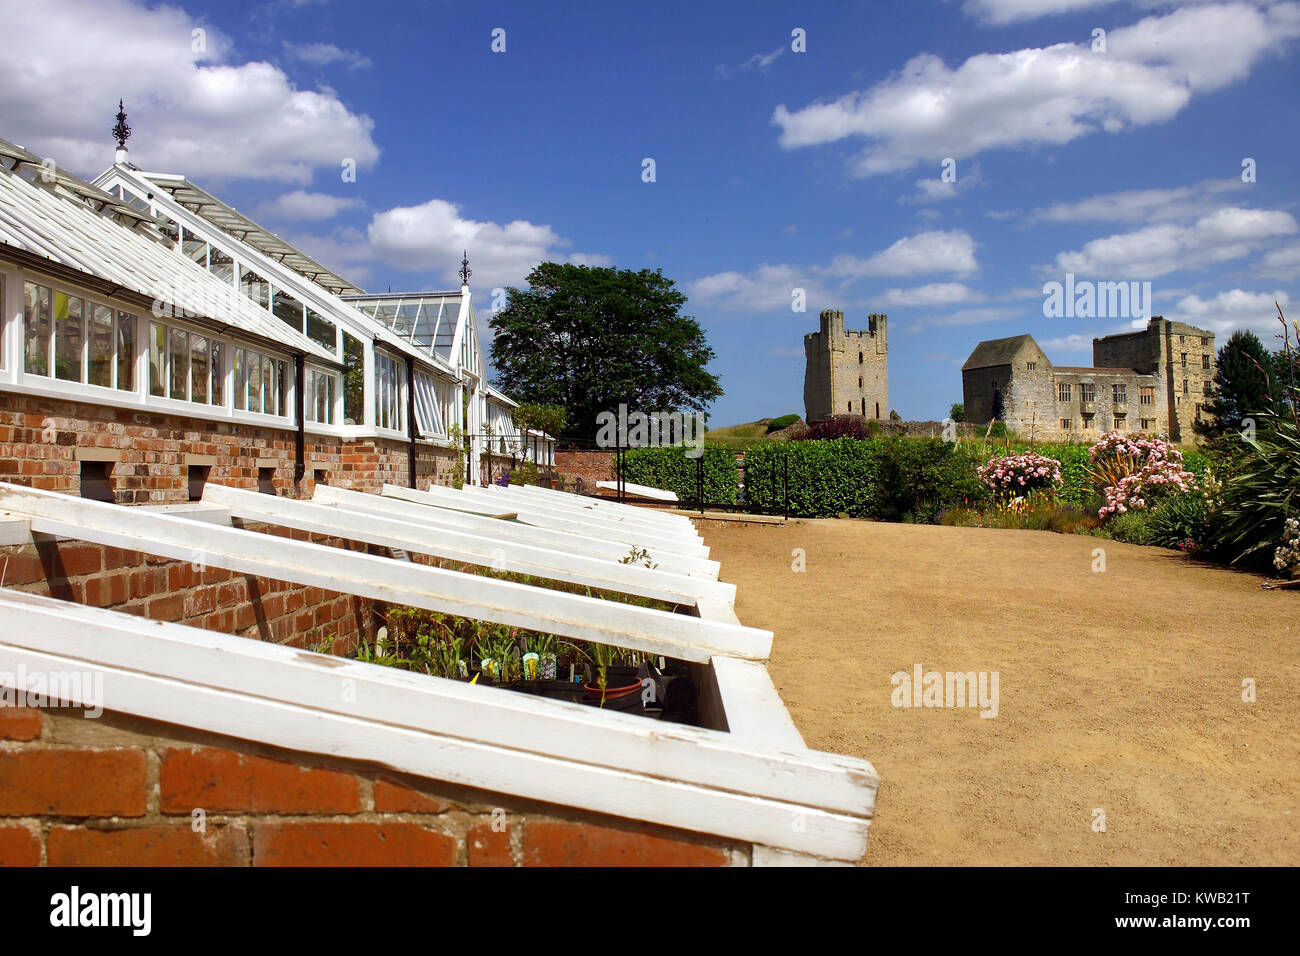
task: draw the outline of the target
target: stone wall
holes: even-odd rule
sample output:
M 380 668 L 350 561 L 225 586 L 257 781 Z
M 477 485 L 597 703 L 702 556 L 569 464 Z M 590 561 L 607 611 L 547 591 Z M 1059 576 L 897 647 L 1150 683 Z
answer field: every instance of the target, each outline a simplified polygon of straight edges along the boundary
M 827 309 L 820 316 L 820 331 L 807 334 L 804 339 L 806 364 L 804 390 L 805 420 L 810 423 L 841 415 L 851 414 L 873 419 L 889 419 L 887 356 L 887 317 L 881 313 L 868 316 L 868 330 L 845 330 L 843 312 Z

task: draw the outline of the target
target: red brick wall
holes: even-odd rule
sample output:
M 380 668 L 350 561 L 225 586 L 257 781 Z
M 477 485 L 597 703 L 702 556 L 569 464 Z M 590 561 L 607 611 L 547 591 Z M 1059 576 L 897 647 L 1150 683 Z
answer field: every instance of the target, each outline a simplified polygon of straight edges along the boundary
M 159 621 L 177 622 L 223 633 L 312 648 L 332 639 L 332 649 L 341 654 L 350 650 L 360 634 L 372 639 L 376 625 L 373 602 L 351 595 L 212 568 L 197 568 L 194 564 L 111 547 L 39 535 L 33 545 L 0 547 L 3 586 L 97 607 L 105 607 Z M 361 545 L 250 522 L 246 528 L 359 550 Z
M 325 470 L 328 484 L 375 493 L 383 482 L 408 485 L 408 443 L 386 439 L 340 440 L 307 433 L 305 444 L 305 478 L 294 483 L 296 431 L 259 427 L 5 393 L 0 396 L 0 481 L 80 495 L 80 450 L 120 456 L 112 465 L 110 482 L 119 504 L 182 502 L 188 500 L 187 454 L 214 457 L 208 479 L 236 487 L 257 489 L 260 462 L 275 461 L 274 485 L 277 494 L 293 497 L 311 497 L 316 470 Z M 417 445 L 417 482 L 451 485 L 455 452 L 427 444 Z
M 603 450 L 577 451 L 556 450 L 555 457 L 555 470 L 563 477 L 565 490 L 572 489 L 576 478 L 582 478 L 585 493 L 595 493 L 597 481 L 609 481 L 615 479 L 615 452 Z
M 367 763 L 336 760 L 282 750 L 110 712 L 91 720 L 75 710 L 31 710 L 0 707 L 0 866 L 213 865 L 226 866 L 359 866 L 748 865 L 749 847 L 696 835 L 396 774 Z

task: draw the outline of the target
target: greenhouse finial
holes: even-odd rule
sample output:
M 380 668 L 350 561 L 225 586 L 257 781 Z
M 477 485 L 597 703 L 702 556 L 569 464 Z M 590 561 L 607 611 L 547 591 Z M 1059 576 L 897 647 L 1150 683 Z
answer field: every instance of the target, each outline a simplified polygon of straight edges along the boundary
M 467 252 L 463 250 L 463 256 L 459 273 L 461 280 L 463 286 L 468 284 L 469 277 L 472 275 L 472 271 L 469 267 L 469 262 L 467 256 Z
M 116 138 L 118 149 L 123 150 L 126 148 L 126 141 L 131 135 L 132 131 L 130 127 L 126 122 L 127 118 L 124 108 L 123 99 L 119 99 L 119 110 L 116 116 L 116 123 L 112 130 L 112 135 Z

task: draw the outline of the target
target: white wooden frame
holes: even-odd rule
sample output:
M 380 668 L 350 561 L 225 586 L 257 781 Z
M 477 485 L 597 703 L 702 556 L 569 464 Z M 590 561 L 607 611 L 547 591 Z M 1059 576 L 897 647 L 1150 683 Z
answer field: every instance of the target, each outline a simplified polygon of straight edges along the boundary
M 272 522 L 280 526 L 327 535 L 337 535 L 352 540 L 492 568 L 692 606 L 701 598 L 734 604 L 735 586 L 714 580 L 693 578 L 636 565 L 528 545 L 497 538 L 446 530 L 430 533 L 401 520 L 315 503 L 279 497 L 207 482 L 203 494 L 203 503 L 225 509 L 235 518 Z
M 600 539 L 554 535 L 526 525 L 324 486 L 310 503 L 210 485 L 202 505 L 173 509 L 124 508 L 0 483 L 1 529 L 11 544 L 34 532 L 72 537 L 413 606 L 566 634 L 694 662 L 703 713 L 717 730 L 692 728 L 369 665 L 157 622 L 142 623 L 135 617 L 34 597 L 0 592 L 0 620 L 19 615 L 18 625 L 0 625 L 0 663 L 17 659 L 32 669 L 103 669 L 107 708 L 294 749 L 379 762 L 404 772 L 753 843 L 754 865 L 803 865 L 855 861 L 863 855 L 878 779 L 869 762 L 808 751 L 764 666 L 772 635 L 739 625 L 725 584 L 720 598 L 698 590 L 717 579 L 666 573 L 568 549 Z M 695 619 L 227 527 L 232 516 L 441 556 L 506 556 L 513 562 L 552 562 L 557 580 L 588 573 L 617 576 L 614 589 L 633 593 L 644 584 L 694 590 Z M 491 537 L 494 528 L 548 534 L 552 548 Z M 340 681 L 351 681 L 350 703 L 339 693 Z M 22 615 L 39 616 L 41 624 L 24 624 Z
M 104 674 L 102 700 L 76 702 L 294 750 L 376 762 L 391 769 L 492 791 L 695 831 L 833 860 L 856 860 L 864 854 L 878 777 L 866 761 L 803 750 L 787 751 L 712 730 L 651 722 L 633 716 L 353 662 L 274 645 L 15 592 L 0 592 L 0 671 L 94 671 Z
M 458 490 L 432 485 L 422 493 L 385 484 L 381 494 L 399 496 L 407 500 L 421 500 L 446 507 L 457 507 L 467 510 L 479 508 L 481 513 L 513 516 L 519 521 L 540 527 L 600 537 L 625 543 L 628 547 L 645 547 L 653 543 L 662 551 L 705 558 L 710 550 L 692 530 L 690 537 L 680 532 L 666 532 L 623 520 L 600 516 L 595 513 L 578 517 L 568 509 L 546 504 L 534 504 L 531 500 L 483 488 L 466 487 Z M 418 494 L 428 495 L 426 499 L 416 498 Z
M 144 551 L 152 554 L 393 603 L 702 663 L 717 654 L 765 661 L 770 652 L 772 633 L 724 621 L 715 621 L 416 564 L 192 520 L 182 514 L 164 514 L 72 497 L 0 482 L 0 507 L 30 519 L 32 531 L 78 538 L 107 546 Z
M 390 486 L 394 492 L 380 496 L 331 486 L 317 485 L 312 500 L 318 503 L 337 505 L 352 510 L 390 517 L 436 529 L 448 529 L 565 550 L 573 553 L 604 557 L 617 562 L 628 556 L 628 546 L 595 537 L 543 529 L 511 520 L 500 519 L 430 504 L 422 492 Z M 663 569 L 693 577 L 718 578 L 720 565 L 717 561 L 673 555 L 663 555 L 659 563 Z M 410 492 L 411 499 L 402 496 L 401 492 Z

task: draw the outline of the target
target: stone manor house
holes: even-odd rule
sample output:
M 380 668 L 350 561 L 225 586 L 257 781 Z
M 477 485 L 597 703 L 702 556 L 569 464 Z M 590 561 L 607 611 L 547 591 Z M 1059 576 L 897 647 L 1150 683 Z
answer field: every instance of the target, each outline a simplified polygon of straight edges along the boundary
M 820 331 L 804 335 L 806 366 L 804 388 L 805 420 L 810 423 L 825 420 L 837 415 L 855 415 L 871 419 L 889 418 L 887 363 L 887 317 L 883 314 L 868 315 L 868 329 L 859 331 L 845 330 L 843 311 L 826 310 L 820 313 Z
M 1212 400 L 1215 369 L 1214 334 L 1206 330 L 1155 316 L 1143 330 L 1093 339 L 1093 367 L 1054 366 L 1030 334 L 980 342 L 962 367 L 963 393 L 966 421 L 984 425 L 998 418 L 1017 434 L 1051 440 L 1090 438 L 1111 430 L 1167 435 L 1174 442 L 1192 441 L 1194 423 L 1204 415 L 1204 407 Z

